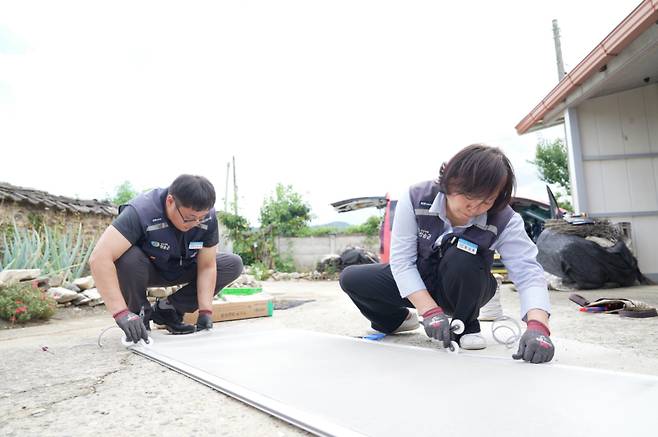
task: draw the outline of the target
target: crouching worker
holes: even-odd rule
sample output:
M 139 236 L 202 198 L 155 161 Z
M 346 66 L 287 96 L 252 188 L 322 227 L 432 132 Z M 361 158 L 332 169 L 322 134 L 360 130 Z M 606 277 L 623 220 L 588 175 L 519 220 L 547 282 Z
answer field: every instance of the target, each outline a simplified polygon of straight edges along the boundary
M 419 325 L 417 316 L 406 308 L 414 308 L 423 316 L 422 322 L 427 335 L 441 341 L 444 347 L 449 347 L 452 336 L 465 349 L 482 349 L 486 347 L 485 338 L 481 335 L 478 318 L 479 310 L 494 296 L 497 284 L 491 272 L 494 250 L 498 251 L 519 293 L 522 319 L 527 322 L 527 329 L 520 340 L 519 348 L 512 358 L 537 363 L 550 361 L 555 355 L 548 324 L 550 305 L 543 269 L 536 261 L 537 250 L 525 231 L 523 219 L 508 206 L 515 186 L 515 176 L 509 160 L 499 149 L 482 145 L 472 145 L 460 151 L 446 164 L 441 165 L 439 180 L 422 182 L 412 186 L 399 198 L 392 228 L 390 264 L 372 264 L 347 267 L 341 274 L 340 285 L 376 331 L 392 334 L 416 329 Z M 465 330 L 461 335 L 450 334 L 450 317 L 464 322 Z
M 127 204 L 120 206 L 118 216 L 101 236 L 90 257 L 90 265 L 93 277 L 106 306 L 129 341 L 148 340 L 149 321 L 162 325 L 173 334 L 188 334 L 199 330 L 212 328 L 212 297 L 239 276 L 243 269 L 241 258 L 235 255 L 217 253 L 218 227 L 214 206 L 216 196 L 213 185 L 203 176 L 181 175 L 167 188 L 155 189 L 140 195 Z M 146 287 L 165 287 L 186 284 L 175 293 L 150 305 L 146 295 Z M 183 314 L 199 309 L 197 326 L 183 323 Z

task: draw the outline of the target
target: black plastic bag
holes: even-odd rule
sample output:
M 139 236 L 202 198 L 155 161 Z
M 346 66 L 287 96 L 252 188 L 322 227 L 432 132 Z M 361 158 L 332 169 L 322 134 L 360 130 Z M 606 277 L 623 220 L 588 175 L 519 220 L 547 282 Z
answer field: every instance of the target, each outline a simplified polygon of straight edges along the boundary
M 621 240 L 607 249 L 593 242 L 578 236 L 557 233 L 546 228 L 538 238 L 537 243 L 538 252 L 537 260 L 546 271 L 563 279 L 566 285 L 574 286 L 580 289 L 591 289 L 620 286 L 624 287 L 633 285 L 638 281 L 642 283 L 651 282 L 639 272 L 636 260 L 626 245 Z

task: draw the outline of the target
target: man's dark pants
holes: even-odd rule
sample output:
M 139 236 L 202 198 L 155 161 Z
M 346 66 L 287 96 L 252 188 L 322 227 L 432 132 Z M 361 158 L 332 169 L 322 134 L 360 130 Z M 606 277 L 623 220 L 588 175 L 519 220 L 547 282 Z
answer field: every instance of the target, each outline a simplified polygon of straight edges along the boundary
M 450 246 L 445 252 L 438 265 L 435 288 L 429 292 L 440 307 L 449 315 L 464 322 L 465 326 L 464 334 L 479 332 L 480 326 L 477 318 L 480 310 L 493 296 L 496 290 L 497 284 L 491 272 L 489 263 L 480 255 L 473 255 L 454 246 Z M 408 313 L 407 308 L 414 308 L 409 299 L 401 297 L 389 264 L 370 264 L 347 267 L 340 275 L 340 286 L 356 305 L 361 312 L 371 323 L 372 328 L 380 332 L 391 333 L 402 324 Z
M 173 281 L 166 280 L 139 247 L 131 246 L 115 263 L 120 287 L 129 310 L 137 314 L 144 308 L 145 320 L 150 320 L 151 308 L 146 296 L 146 288 L 151 287 L 166 287 L 183 284 L 187 284 L 173 294 L 168 297 L 169 302 L 181 313 L 192 312 L 198 309 L 196 282 L 197 272 L 196 265 L 184 272 L 181 277 Z M 216 295 L 223 288 L 235 280 L 244 271 L 241 257 L 231 254 L 218 253 L 216 257 L 217 269 L 217 276 L 214 293 Z

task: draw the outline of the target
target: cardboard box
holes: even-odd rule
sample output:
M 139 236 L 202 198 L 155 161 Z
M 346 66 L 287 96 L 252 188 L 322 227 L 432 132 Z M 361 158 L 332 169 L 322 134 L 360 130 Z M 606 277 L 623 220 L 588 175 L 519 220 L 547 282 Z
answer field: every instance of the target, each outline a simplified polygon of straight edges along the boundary
M 260 293 L 252 295 L 242 296 L 227 295 L 223 296 L 219 299 L 213 301 L 213 313 L 212 317 L 214 322 L 218 322 L 251 318 L 272 316 L 273 312 L 273 300 L 271 295 L 264 293 Z M 190 324 L 195 324 L 198 316 L 198 311 L 191 313 L 184 314 L 184 322 Z

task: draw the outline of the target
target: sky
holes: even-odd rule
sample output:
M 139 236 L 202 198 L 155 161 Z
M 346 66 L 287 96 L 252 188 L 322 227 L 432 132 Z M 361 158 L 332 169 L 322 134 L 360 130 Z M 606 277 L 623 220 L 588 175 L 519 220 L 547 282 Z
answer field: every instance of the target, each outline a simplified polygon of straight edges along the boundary
M 555 0 L 548 2 L 472 0 L 468 2 L 360 0 L 144 1 L 0 1 L 0 181 L 62 195 L 88 199 L 109 197 L 126 180 L 139 190 L 166 186 L 182 172 L 207 176 L 217 189 L 217 209 L 224 209 L 227 164 L 235 156 L 239 212 L 257 226 L 260 207 L 278 183 L 291 186 L 311 205 L 314 225 L 333 221 L 362 222 L 376 210 L 337 214 L 329 203 L 348 198 L 401 193 L 408 185 L 436 177 L 441 164 L 465 146 L 478 142 L 500 147 L 510 157 L 518 179 L 517 195 L 547 201 L 544 186 L 531 163 L 537 142 L 565 136 L 561 126 L 518 137 L 514 127 L 558 83 L 551 20 L 558 19 L 565 69 L 570 72 L 641 0 Z M 229 183 L 229 198 L 233 199 L 233 185 Z

